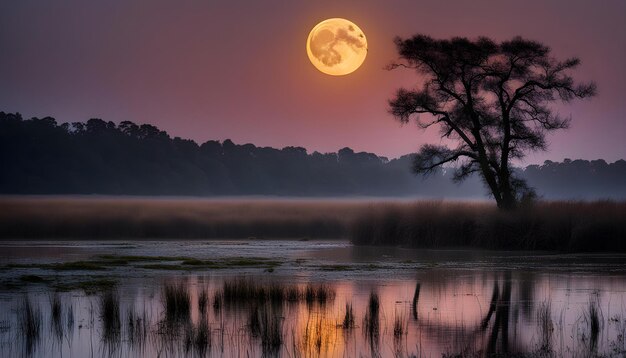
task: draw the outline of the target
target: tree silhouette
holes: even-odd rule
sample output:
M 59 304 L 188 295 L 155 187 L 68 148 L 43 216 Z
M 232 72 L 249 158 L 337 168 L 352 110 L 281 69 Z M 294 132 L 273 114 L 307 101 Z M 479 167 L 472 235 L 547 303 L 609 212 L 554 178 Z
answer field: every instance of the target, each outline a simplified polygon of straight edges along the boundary
M 557 100 L 568 102 L 574 99 L 594 96 L 596 87 L 594 83 L 577 84 L 568 73 L 579 65 L 579 58 L 572 58 L 561 61 L 552 57 L 548 46 L 518 37 L 499 43 L 483 37 L 476 40 L 461 38 L 439 40 L 423 35 L 417 35 L 408 39 L 396 38 L 395 42 L 400 56 L 400 62 L 389 65 L 389 70 L 401 67 L 413 69 L 422 76 L 424 83 L 417 89 L 399 89 L 389 104 L 391 114 L 403 124 L 415 116 L 422 129 L 436 125 L 440 127 L 442 137 L 450 140 L 451 146 L 425 144 L 414 157 L 413 168 L 416 173 L 427 175 L 446 163 L 457 162 L 454 179 L 459 182 L 473 173 L 479 173 L 501 209 L 513 209 L 525 196 L 534 195 L 534 191 L 526 185 L 525 181 L 513 174 L 510 160 L 523 158 L 530 151 L 545 150 L 547 146 L 545 136 L 547 132 L 567 128 L 569 120 L 553 112 L 550 103 Z M 429 114 L 428 118 L 420 118 L 419 114 Z

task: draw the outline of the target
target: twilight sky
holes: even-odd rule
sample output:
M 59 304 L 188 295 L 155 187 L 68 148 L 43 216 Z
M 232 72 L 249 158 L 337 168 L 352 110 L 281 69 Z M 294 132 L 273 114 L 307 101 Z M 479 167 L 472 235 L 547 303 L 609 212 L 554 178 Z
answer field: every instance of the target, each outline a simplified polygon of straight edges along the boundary
M 24 0 L 0 2 L 0 111 L 19 112 L 26 117 L 51 115 L 61 122 L 100 118 L 117 122 L 125 120 L 154 124 L 173 135 L 202 142 L 214 139 L 277 147 L 295 145 L 326 152 L 346 147 L 393 157 L 415 151 L 423 143 L 439 143 L 437 130 L 420 131 L 414 124 L 401 126 L 386 112 L 386 103 L 397 87 L 415 84 L 417 74 L 405 70 L 387 71 L 382 68 L 397 57 L 392 38 L 423 33 L 439 38 L 486 35 L 500 41 L 518 35 L 548 44 L 557 57 L 579 56 L 583 62 L 574 77 L 581 81 L 596 80 L 599 96 L 558 108 L 561 114 L 574 116 L 571 129 L 549 137 L 549 152 L 527 157 L 526 163 L 572 158 L 617 160 L 626 157 L 626 1 L 616 0 L 594 1 L 413 1 L 323 0 L 311 1 L 245 0 L 183 1 L 127 0 L 95 1 L 73 0 L 52 1 Z M 321 19 L 343 17 L 355 22 L 367 36 L 369 52 L 361 69 L 342 77 L 328 76 L 316 70 L 307 57 L 305 43 L 309 32 Z

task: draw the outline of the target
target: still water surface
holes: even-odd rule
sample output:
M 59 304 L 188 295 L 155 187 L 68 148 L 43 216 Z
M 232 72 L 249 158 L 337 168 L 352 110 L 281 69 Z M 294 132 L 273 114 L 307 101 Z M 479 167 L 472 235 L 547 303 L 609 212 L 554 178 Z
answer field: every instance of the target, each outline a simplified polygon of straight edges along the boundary
M 494 354 L 561 356 L 626 355 L 626 257 L 621 255 L 566 255 L 456 250 L 415 250 L 392 248 L 355 247 L 344 241 L 251 241 L 67 242 L 2 243 L 0 249 L 0 356 L 81 356 L 144 356 L 148 357 L 203 356 L 250 357 L 264 356 L 323 357 L 440 357 L 444 355 L 488 356 Z M 62 262 L 96 262 L 105 266 L 87 267 L 55 267 Z M 146 262 L 144 256 L 162 257 Z M 88 282 L 109 284 L 88 286 Z

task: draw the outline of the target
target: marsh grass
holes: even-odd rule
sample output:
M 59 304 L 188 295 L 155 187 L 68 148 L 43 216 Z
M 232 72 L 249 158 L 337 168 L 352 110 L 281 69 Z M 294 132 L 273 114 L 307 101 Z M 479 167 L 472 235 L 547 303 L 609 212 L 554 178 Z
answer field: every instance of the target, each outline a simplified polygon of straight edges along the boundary
M 299 349 L 304 357 L 320 357 L 325 356 L 331 348 L 336 338 L 336 333 L 337 325 L 333 324 L 333 320 L 329 320 L 323 312 L 316 312 L 316 313 L 308 316 L 300 344 Z
M 105 291 L 100 297 L 99 304 L 100 311 L 99 316 L 102 323 L 102 336 L 104 341 L 107 346 L 113 347 L 119 344 L 121 332 L 120 301 L 117 291 L 113 290 Z
M 122 267 L 130 265 L 141 268 L 156 269 L 181 270 L 187 270 L 199 268 L 223 268 L 230 267 L 228 262 L 222 262 L 216 263 L 208 261 L 203 261 L 186 257 L 148 256 L 120 256 L 107 254 L 96 256 L 90 260 L 60 262 L 54 263 L 31 263 L 27 264 L 13 263 L 6 265 L 4 269 L 13 269 L 32 268 L 59 271 L 102 271 L 118 267 Z M 48 281 L 35 275 L 25 275 L 21 277 L 21 281 L 35 283 Z M 267 267 L 281 264 L 271 261 L 267 261 L 263 265 Z
M 275 312 L 271 305 L 265 304 L 252 307 L 249 313 L 248 324 L 249 332 L 252 337 L 260 339 L 263 353 L 264 356 L 273 356 L 278 353 L 283 343 L 282 324 L 282 317 L 276 312 Z
M 65 326 L 62 321 L 63 317 L 63 306 L 60 297 L 58 293 L 54 293 L 49 296 L 50 306 L 50 312 L 51 320 L 50 318 L 51 329 L 57 339 L 57 340 L 61 340 L 65 333 Z
M 100 317 L 101 324 L 87 329 L 100 334 L 102 339 L 96 348 L 101 355 L 130 356 L 208 356 L 213 355 L 236 356 L 322 356 L 342 353 L 346 356 L 388 356 L 411 357 L 410 350 L 414 343 L 419 354 L 421 341 L 415 335 L 431 331 L 453 350 L 443 355 L 454 357 L 568 357 L 623 356 L 625 351 L 624 336 L 626 325 L 616 311 L 609 309 L 612 313 L 605 328 L 601 307 L 607 303 L 596 294 L 591 295 L 588 303 L 573 307 L 578 314 L 571 342 L 565 337 L 566 346 L 559 347 L 559 338 L 569 334 L 568 327 L 558 323 L 558 314 L 553 315 L 551 301 L 536 304 L 535 300 L 527 313 L 520 312 L 520 323 L 502 319 L 503 326 L 499 326 L 497 312 L 488 330 L 481 330 L 479 320 L 467 326 L 461 320 L 454 326 L 437 327 L 437 320 L 424 315 L 419 325 L 414 325 L 411 316 L 411 293 L 417 304 L 412 284 L 408 281 L 402 304 L 396 301 L 397 310 L 391 320 L 387 321 L 385 307 L 389 307 L 394 303 L 380 301 L 390 295 L 378 296 L 374 290 L 354 308 L 364 310 L 357 332 L 352 331 L 356 319 L 349 299 L 330 309 L 317 309 L 306 311 L 307 291 L 312 302 L 317 303 L 318 291 L 333 291 L 322 285 L 280 285 L 244 278 L 228 281 L 237 295 L 243 290 L 252 298 L 234 309 L 215 316 L 217 321 L 209 321 L 209 315 L 202 314 L 192 319 L 192 314 L 167 313 L 165 290 L 171 291 L 175 302 L 180 296 L 185 306 L 192 286 L 187 281 L 161 286 L 163 296 L 126 306 L 127 293 L 121 293 L 124 305 L 120 305 L 120 297 L 113 289 L 95 298 L 85 298 L 81 295 L 73 295 L 84 303 L 93 304 L 96 318 Z M 50 311 L 50 322 L 44 320 L 45 327 L 39 339 L 24 339 L 26 349 L 23 356 L 45 353 L 56 337 L 70 337 L 72 331 L 68 322 L 72 308 L 66 300 L 72 295 L 54 293 L 41 302 L 43 311 Z M 222 300 L 222 286 L 208 285 L 198 292 L 198 310 L 206 292 L 205 310 L 209 310 L 210 298 L 214 294 Z M 487 339 L 508 333 L 509 341 L 489 350 Z M 17 306 L 18 317 L 25 317 L 24 312 L 37 310 L 37 305 L 30 302 Z M 527 302 L 521 297 L 519 302 L 495 302 L 497 306 L 520 307 Z M 156 302 L 158 319 L 154 322 L 147 316 L 154 308 L 151 302 Z M 526 338 L 517 340 L 514 335 L 528 323 L 535 325 L 521 332 Z M 302 307 L 290 306 L 290 297 L 294 298 Z M 30 313 L 31 318 L 20 320 L 35 322 L 37 314 Z M 86 306 L 79 302 L 77 312 L 81 314 Z M 63 325 L 61 335 L 54 331 L 56 325 Z M 78 316 L 78 323 L 85 324 L 86 316 Z M 81 341 L 87 332 L 78 330 Z M 59 345 L 59 352 L 66 352 L 66 346 Z M 47 323 L 51 323 L 52 331 L 46 332 Z M 486 337 L 475 342 L 470 337 Z M 163 299 L 163 307 L 159 307 L 159 298 Z M 41 346 L 35 349 L 27 347 L 35 347 L 38 340 Z
M 70 197 L 66 198 L 4 198 L 0 199 L 0 231 L 0 238 L 20 239 L 27 238 L 100 239 L 121 238 L 202 238 L 340 238 L 346 236 L 347 230 L 355 216 L 366 207 L 365 203 L 352 201 L 294 200 L 192 200 L 178 199 L 90 198 Z
M 88 296 L 97 294 L 103 292 L 109 291 L 115 289 L 117 285 L 117 281 L 109 278 L 100 278 L 93 277 L 89 278 L 81 279 L 77 281 L 63 282 L 56 282 L 51 285 L 56 291 L 61 292 L 65 292 L 77 290 L 81 290 Z
M 597 347 L 598 339 L 600 333 L 603 328 L 604 321 L 602 313 L 600 309 L 597 297 L 591 297 L 588 306 L 587 311 L 584 315 L 584 321 L 587 323 L 589 331 L 589 347 L 590 351 L 594 351 Z
M 185 283 L 171 284 L 166 283 L 163 287 L 162 291 L 163 303 L 165 311 L 165 316 L 168 321 L 184 321 L 189 319 L 191 308 L 191 300 L 189 291 L 187 286 Z
M 205 289 L 201 289 L 198 295 L 198 307 L 199 311 L 203 316 L 206 312 L 209 300 L 208 293 Z
M 286 292 L 285 295 L 287 301 L 291 303 L 296 303 L 300 301 L 301 299 L 301 293 L 300 289 L 296 286 L 289 286 L 285 288 Z
M 411 204 L 392 204 L 372 206 L 367 213 L 357 219 L 351 230 L 351 240 L 356 245 L 400 245 L 412 247 L 477 247 L 494 249 L 551 250 L 578 251 L 626 251 L 626 202 L 599 201 L 595 202 L 541 202 L 509 212 L 498 210 L 494 205 L 484 202 L 463 203 L 457 202 L 425 202 Z
M 304 294 L 305 300 L 307 304 L 311 305 L 317 303 L 321 305 L 325 305 L 328 301 L 333 300 L 335 296 L 335 292 L 330 286 L 322 284 L 323 285 L 316 285 L 308 284 L 305 289 Z
M 66 329 L 65 329 L 67 333 L 68 341 L 71 340 L 72 334 L 74 328 L 75 320 L 74 311 L 74 307 L 72 303 L 68 303 L 70 304 L 67 304 L 65 324 L 66 324 Z
M 106 270 L 113 267 L 124 266 L 128 265 L 128 261 L 120 259 L 110 260 L 93 259 L 89 260 L 70 262 L 64 262 L 50 265 L 46 268 L 59 271 L 76 270 L 90 270 L 95 268 L 95 270 Z
M 53 321 L 59 321 L 61 320 L 62 312 L 62 306 L 60 298 L 58 294 L 53 294 L 50 296 L 50 300 L 51 310 L 50 308 L 52 322 Z
M 554 330 L 554 325 L 551 314 L 552 310 L 551 303 L 552 302 L 548 301 L 539 305 L 536 315 L 536 319 L 539 327 L 539 333 L 541 340 L 539 351 L 543 352 L 549 356 L 552 352 L 552 338 Z
M 218 291 L 217 290 L 214 294 L 213 303 L 213 308 L 216 313 L 220 311 L 222 307 L 223 303 L 223 300 L 222 293 Z
M 268 298 L 268 291 L 266 287 L 251 280 L 252 279 L 241 278 L 232 280 L 223 282 L 221 294 L 226 304 L 230 306 L 234 305 L 252 303 L 264 303 Z
M 252 337 L 259 337 L 261 333 L 261 324 L 259 314 L 259 310 L 258 306 L 254 306 L 249 310 L 248 317 L 248 326 L 249 332 Z
M 406 325 L 407 323 L 403 316 L 399 315 L 398 314 L 396 310 L 394 317 L 393 331 L 393 335 L 395 339 L 400 339 L 406 332 Z
M 132 306 L 127 310 L 126 325 L 126 335 L 128 343 L 132 348 L 142 351 L 146 343 L 150 329 L 149 319 L 145 307 L 141 315 L 135 311 L 134 306 Z
M 197 325 L 193 325 L 190 321 L 185 327 L 185 331 L 183 339 L 185 348 L 185 352 L 188 356 L 191 352 L 194 356 L 205 357 L 212 344 L 212 340 L 210 327 L 206 317 L 202 317 L 199 321 Z
M 352 304 L 346 303 L 346 305 L 344 317 L 341 325 L 343 329 L 347 330 L 352 329 L 354 328 L 355 324 L 355 318 L 354 316 Z
M 308 284 L 303 290 L 295 285 L 285 285 L 273 283 L 269 284 L 258 283 L 246 278 L 241 278 L 223 282 L 222 290 L 218 293 L 227 305 L 231 306 L 255 304 L 262 304 L 267 302 L 278 305 L 290 302 L 299 302 L 304 301 L 310 305 L 316 303 L 323 305 L 335 298 L 335 291 L 327 285 L 320 285 Z
M 617 356 L 621 355 L 626 357 L 626 319 L 619 316 L 617 316 L 610 320 L 609 321 L 610 323 L 615 325 L 616 337 L 614 341 L 610 343 L 610 347 L 613 354 Z
M 39 307 L 31 301 L 29 297 L 25 295 L 22 300 L 17 312 L 18 314 L 18 322 L 21 334 L 24 341 L 25 350 L 26 355 L 30 355 L 38 344 L 40 340 L 41 334 L 42 322 L 43 320 L 41 311 Z
M 147 263 L 136 265 L 135 267 L 146 269 L 159 270 L 188 271 L 214 269 L 224 269 L 245 267 L 248 268 L 263 268 L 270 273 L 275 267 L 279 266 L 283 263 L 278 261 L 264 258 L 259 258 L 241 257 L 239 258 L 225 258 L 218 260 L 203 260 L 195 258 L 179 258 L 176 260 L 165 260 L 168 261 L 178 261 L 180 262 L 168 263 Z
M 379 316 L 380 306 L 380 302 L 377 293 L 371 291 L 369 298 L 368 303 L 364 317 L 363 322 L 363 327 L 364 333 L 368 341 L 372 345 L 377 343 L 380 332 L 380 320 Z
M 414 320 L 417 321 L 418 319 L 418 315 L 417 306 L 419 301 L 419 297 L 421 286 L 421 285 L 418 281 L 415 288 L 411 306 L 411 313 Z
M 44 264 L 9 264 L 5 266 L 8 268 L 30 268 L 45 269 L 59 271 L 97 271 L 106 270 L 109 266 L 108 262 L 94 261 L 75 261 L 71 262 L 67 262 Z
M 45 198 L 2 198 L 0 204 L 8 210 L 0 210 L 0 238 L 63 238 L 67 239 L 126 238 L 337 238 L 350 237 L 353 243 L 359 245 L 401 245 L 415 247 L 433 247 L 462 246 L 501 249 L 588 251 L 626 251 L 626 202 L 597 201 L 593 202 L 539 202 L 511 212 L 502 212 L 489 202 L 457 202 L 423 201 L 415 203 L 395 202 L 380 202 L 373 204 L 361 201 L 285 200 L 218 200 Z M 114 265 L 141 264 L 147 269 L 190 270 L 194 267 L 223 268 L 237 266 L 236 261 L 227 264 L 198 260 L 188 260 L 182 265 L 167 265 L 153 261 L 172 261 L 171 258 L 142 256 L 112 257 L 103 254 L 99 260 L 61 264 L 52 264 L 44 268 L 60 271 L 69 270 L 105 270 Z M 256 263 L 251 266 L 264 266 L 270 272 L 275 266 L 270 263 Z M 350 268 L 332 265 L 321 269 L 336 271 Z
M 0 320 L 0 337 L 5 334 L 10 333 L 13 328 L 14 321 L 10 318 L 5 316 L 1 319 Z
M 76 287 L 83 290 L 87 295 L 92 295 L 104 291 L 109 291 L 114 289 L 117 285 L 117 281 L 110 279 L 104 279 L 94 279 L 86 281 L 78 282 Z
M 63 339 L 66 338 L 69 345 L 70 344 L 74 327 L 74 309 L 71 300 L 64 300 L 58 292 L 54 292 L 49 295 L 50 309 L 50 319 L 49 321 L 51 334 L 58 344 L 62 344 Z

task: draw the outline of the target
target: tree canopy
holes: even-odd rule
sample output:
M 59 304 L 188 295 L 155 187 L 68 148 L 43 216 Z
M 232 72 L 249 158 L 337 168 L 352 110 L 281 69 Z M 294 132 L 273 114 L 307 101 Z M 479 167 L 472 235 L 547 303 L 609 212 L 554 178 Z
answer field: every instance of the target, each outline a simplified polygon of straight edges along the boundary
M 449 145 L 424 144 L 414 158 L 413 168 L 416 173 L 428 174 L 445 164 L 456 162 L 455 180 L 460 181 L 478 172 L 500 208 L 513 208 L 521 198 L 533 193 L 522 178 L 513 174 L 511 160 L 521 159 L 529 152 L 547 149 L 546 133 L 568 127 L 569 119 L 561 116 L 552 109 L 551 103 L 557 100 L 568 102 L 574 99 L 592 97 L 596 91 L 595 83 L 576 83 L 569 73 L 581 63 L 578 58 L 558 60 L 551 56 L 550 48 L 540 43 L 518 37 L 499 43 L 484 37 L 473 40 L 459 37 L 441 40 L 417 34 L 411 38 L 394 40 L 401 60 L 390 65 L 390 70 L 400 67 L 415 70 L 424 82 L 414 90 L 401 88 L 389 102 L 389 112 L 403 124 L 415 117 L 422 128 L 439 126 L 442 138 L 449 140 Z

